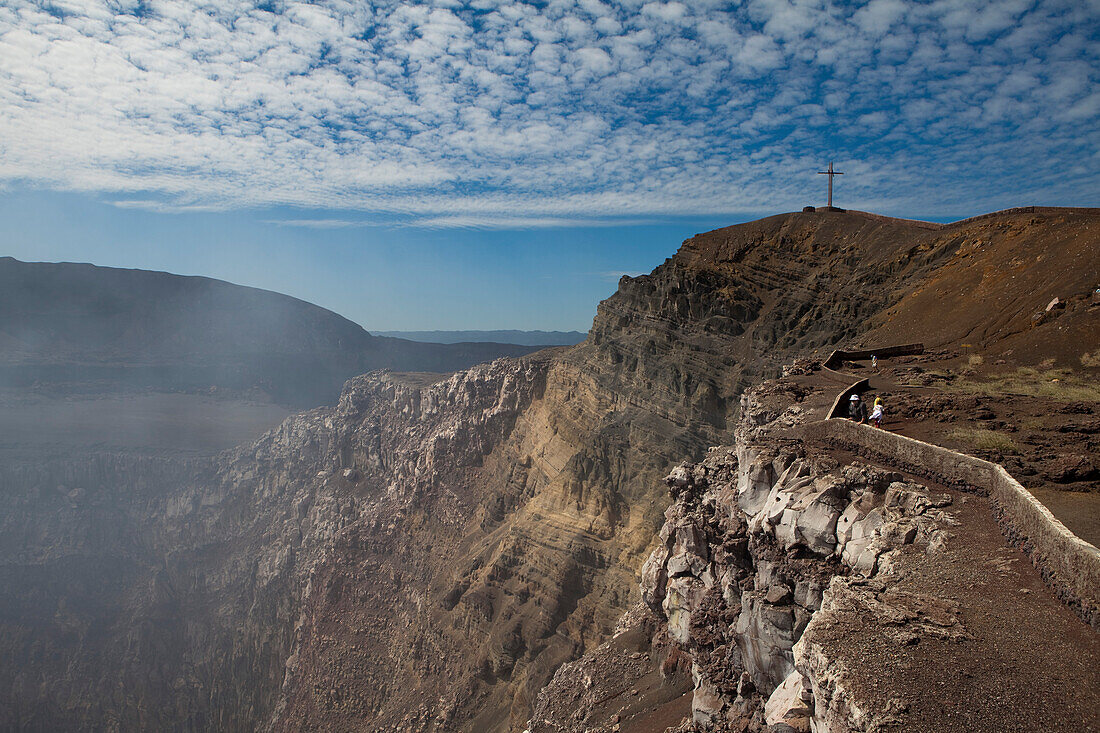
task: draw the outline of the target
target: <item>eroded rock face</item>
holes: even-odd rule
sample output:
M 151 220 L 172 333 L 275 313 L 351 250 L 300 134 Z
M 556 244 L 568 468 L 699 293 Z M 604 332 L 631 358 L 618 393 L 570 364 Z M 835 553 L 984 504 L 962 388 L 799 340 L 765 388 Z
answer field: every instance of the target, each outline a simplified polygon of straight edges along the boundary
M 114 720 L 119 728 L 256 730 L 257 721 L 291 719 L 307 683 L 306 700 L 322 700 L 349 714 L 364 715 L 388 689 L 380 675 L 365 682 L 356 661 L 371 661 L 390 647 L 389 618 L 412 622 L 429 593 L 422 548 L 409 540 L 409 515 L 430 515 L 441 535 L 479 519 L 467 487 L 487 451 L 511 434 L 518 415 L 542 394 L 546 377 L 546 362 L 536 360 L 486 365 L 432 385 L 412 385 L 382 373 L 349 381 L 338 405 L 294 416 L 257 442 L 210 461 L 183 463 L 121 457 L 73 466 L 25 467 L 8 488 L 51 480 L 81 481 L 82 503 L 48 519 L 30 512 L 7 512 L 0 534 L 22 540 L 5 546 L 4 571 L 13 613 L 5 618 L 5 655 L 39 667 L 41 678 L 29 678 L 19 666 L 0 665 L 0 695 L 13 695 L 0 706 L 0 727 L 83 728 L 89 720 Z M 352 597 L 368 605 L 374 618 L 355 645 L 328 630 L 318 637 L 314 625 Z M 93 546 L 102 560 L 74 565 L 90 578 L 115 578 L 105 587 L 59 575 L 51 587 L 34 574 L 39 567 L 57 573 Z M 323 652 L 337 637 L 342 646 L 337 664 Z M 19 633 L 35 617 L 35 634 Z M 83 641 L 74 653 L 69 646 L 73 636 Z M 99 605 L 105 592 L 114 605 Z M 50 524 L 73 527 L 61 533 Z M 355 686 L 343 681 L 354 672 Z
M 915 542 L 929 543 L 949 519 L 940 508 L 950 502 L 897 474 L 856 463 L 837 469 L 807 453 L 799 442 L 768 433 L 761 409 L 749 395 L 736 447 L 713 449 L 702 463 L 680 465 L 665 479 L 676 502 L 668 508 L 659 546 L 649 557 L 642 574 L 642 598 L 667 621 L 669 637 L 694 659 L 695 696 L 691 729 L 701 731 L 752 730 L 792 731 L 860 729 L 862 713 L 851 706 L 820 649 L 798 645 L 816 618 L 856 605 L 879 617 L 897 620 L 897 634 L 914 634 L 914 623 L 933 633 L 963 633 L 953 610 L 938 600 L 891 592 L 881 578 L 889 577 L 891 549 Z

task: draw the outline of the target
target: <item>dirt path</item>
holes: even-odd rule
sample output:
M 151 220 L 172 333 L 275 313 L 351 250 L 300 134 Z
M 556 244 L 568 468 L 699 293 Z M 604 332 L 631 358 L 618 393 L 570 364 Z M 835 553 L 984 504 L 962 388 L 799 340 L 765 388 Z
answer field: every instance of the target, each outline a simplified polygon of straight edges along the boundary
M 846 364 L 847 373 L 870 380 L 871 390 L 865 394 L 869 408 L 875 397 L 883 397 L 887 410 L 886 430 L 1000 463 L 1056 515 L 1070 530 L 1089 543 L 1100 546 L 1100 451 L 1100 404 L 1073 398 L 1082 392 L 1073 385 L 1046 379 L 1050 375 L 1023 373 L 1029 383 L 1012 383 L 1016 389 L 1030 389 L 1035 394 L 999 393 L 997 378 L 967 371 L 958 357 L 927 356 L 880 359 L 874 369 L 868 360 Z
M 891 622 L 870 614 L 844 620 L 821 631 L 837 663 L 848 669 L 848 681 L 862 701 L 872 703 L 874 709 L 900 711 L 905 724 L 887 730 L 919 730 L 923 733 L 997 731 L 1100 731 L 1100 634 L 1095 633 L 1052 595 L 1024 553 L 1007 545 L 984 498 L 947 489 L 919 477 L 912 478 L 935 490 L 951 493 L 955 501 L 949 510 L 958 523 L 942 550 L 931 554 L 915 544 L 902 547 L 897 562 L 900 577 L 881 595 L 912 594 L 926 603 L 955 611 L 961 627 L 942 637 L 921 635 L 918 642 L 900 643 L 888 632 Z

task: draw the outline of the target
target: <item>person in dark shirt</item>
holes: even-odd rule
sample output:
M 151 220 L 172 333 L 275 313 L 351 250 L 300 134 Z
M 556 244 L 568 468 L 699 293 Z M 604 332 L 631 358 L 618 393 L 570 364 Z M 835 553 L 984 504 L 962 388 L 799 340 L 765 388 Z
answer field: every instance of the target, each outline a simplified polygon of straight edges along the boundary
M 865 405 L 857 394 L 852 394 L 849 400 L 849 418 L 861 424 L 867 420 L 867 413 Z

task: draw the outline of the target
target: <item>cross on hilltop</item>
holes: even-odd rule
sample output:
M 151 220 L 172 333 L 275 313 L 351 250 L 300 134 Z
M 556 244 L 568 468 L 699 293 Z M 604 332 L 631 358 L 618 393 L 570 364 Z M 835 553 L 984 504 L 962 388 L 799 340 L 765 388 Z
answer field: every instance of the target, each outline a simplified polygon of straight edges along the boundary
M 830 161 L 828 169 L 824 171 L 818 171 L 818 174 L 824 174 L 829 176 L 828 183 L 828 192 L 827 207 L 831 209 L 833 205 L 832 203 L 833 181 L 833 176 L 838 175 L 843 175 L 843 172 L 834 171 L 833 166 L 833 162 Z

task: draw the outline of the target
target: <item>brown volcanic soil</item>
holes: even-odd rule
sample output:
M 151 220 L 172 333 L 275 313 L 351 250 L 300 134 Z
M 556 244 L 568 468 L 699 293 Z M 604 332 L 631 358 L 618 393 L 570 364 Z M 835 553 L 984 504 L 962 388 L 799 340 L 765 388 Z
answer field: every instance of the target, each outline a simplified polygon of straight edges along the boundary
M 858 340 L 866 345 L 923 341 L 929 348 L 956 347 L 968 354 L 984 355 L 987 364 L 1002 358 L 1010 366 L 1034 366 L 1053 358 L 1055 367 L 1082 369 L 1081 358 L 1100 347 L 1100 209 L 1060 210 L 1037 209 L 1032 212 L 1009 213 L 951 225 L 923 236 L 915 249 L 939 247 L 948 242 L 954 254 L 925 280 L 902 294 L 899 301 L 871 319 L 869 330 Z M 1044 315 L 1046 306 L 1057 297 L 1066 307 Z
M 897 558 L 901 581 L 888 586 L 880 597 L 889 604 L 889 596 L 910 594 L 958 614 L 959 627 L 940 637 L 921 635 L 919 643 L 906 645 L 889 634 L 891 621 L 860 608 L 843 606 L 824 623 L 812 625 L 809 642 L 828 646 L 832 662 L 845 670 L 845 683 L 875 710 L 895 710 L 898 721 L 880 730 L 967 733 L 974 731 L 1100 731 L 1100 638 L 1051 594 L 1024 553 L 1006 545 L 985 498 L 956 492 L 923 479 L 915 479 L 937 491 L 950 493 L 954 500 L 950 512 L 959 523 L 943 549 L 931 557 L 918 545 L 903 546 Z
M 1088 542 L 1100 545 L 1100 390 L 1091 369 L 1037 371 L 1029 369 L 1004 370 L 1003 364 L 986 371 L 975 370 L 966 360 L 948 353 L 880 360 L 876 369 L 867 361 L 845 364 L 846 373 L 870 379 L 869 403 L 881 396 L 887 409 L 886 429 L 1000 463 L 1041 500 L 1066 526 Z

